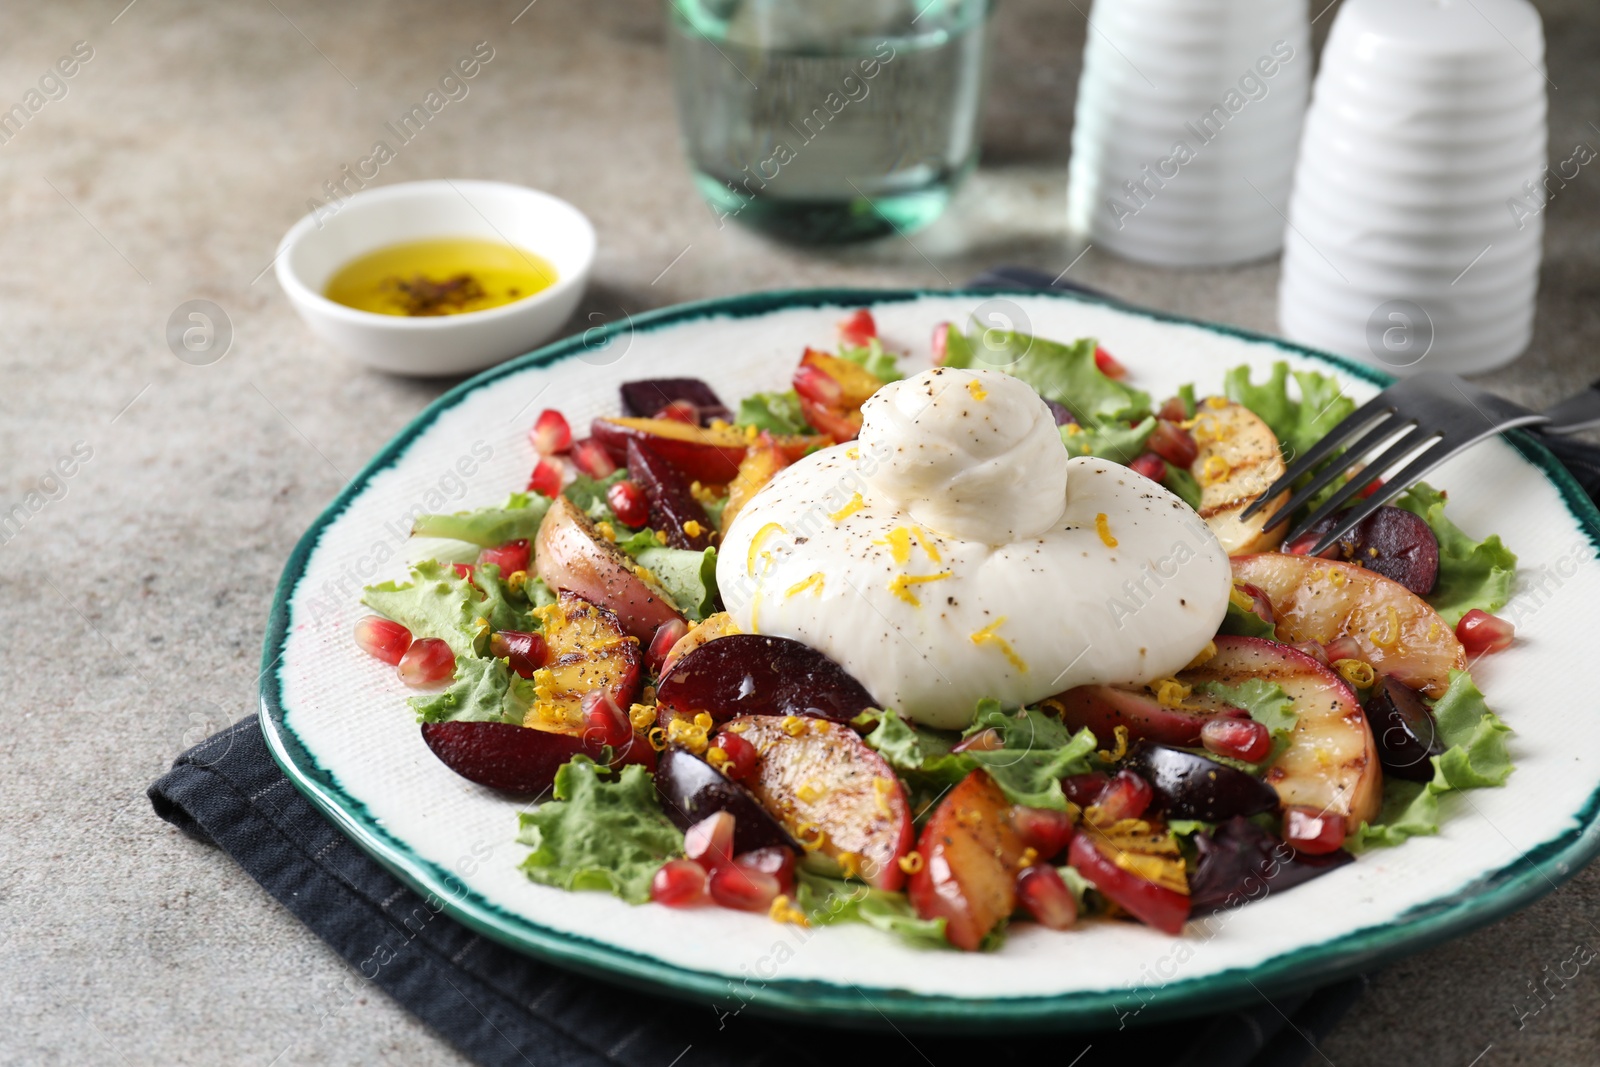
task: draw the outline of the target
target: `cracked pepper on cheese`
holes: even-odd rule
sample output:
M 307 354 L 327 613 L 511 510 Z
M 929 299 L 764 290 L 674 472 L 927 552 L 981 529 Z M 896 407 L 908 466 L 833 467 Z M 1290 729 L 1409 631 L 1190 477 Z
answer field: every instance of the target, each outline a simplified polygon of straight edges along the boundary
M 982 697 L 1018 707 L 1083 684 L 1141 684 L 1179 672 L 1209 643 L 1225 612 L 1231 585 L 1230 562 L 1203 521 L 1173 494 L 1124 466 L 1094 458 L 1069 458 L 1047 406 L 1025 383 L 1000 371 L 936 368 L 881 388 L 864 406 L 860 439 L 814 453 L 781 471 L 739 514 L 721 545 L 717 578 L 728 609 L 741 630 L 797 639 L 837 660 L 883 705 L 933 728 L 965 728 Z

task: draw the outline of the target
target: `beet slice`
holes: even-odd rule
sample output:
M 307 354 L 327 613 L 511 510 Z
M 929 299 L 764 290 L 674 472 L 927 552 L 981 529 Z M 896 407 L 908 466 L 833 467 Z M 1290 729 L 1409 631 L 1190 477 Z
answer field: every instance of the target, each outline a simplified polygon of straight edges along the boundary
M 1397 582 L 1420 597 L 1432 592 L 1437 582 L 1439 555 L 1438 540 L 1425 520 L 1409 511 L 1390 505 L 1382 505 L 1324 553 L 1324 557 L 1356 564 Z M 1304 555 L 1348 514 L 1348 508 L 1326 518 L 1286 546 L 1286 552 Z
M 435 755 L 454 772 L 481 785 L 515 795 L 541 795 L 552 788 L 556 772 L 575 755 L 585 755 L 600 763 L 605 745 L 596 738 L 571 736 L 495 721 L 449 721 L 421 723 L 422 738 Z M 638 736 L 625 753 L 613 752 L 612 767 L 635 762 L 653 769 L 656 763 L 654 750 Z
M 1188 878 L 1193 916 L 1235 907 L 1290 888 L 1351 862 L 1354 856 L 1342 850 L 1320 855 L 1299 854 L 1274 834 L 1241 816 L 1225 821 L 1212 833 L 1199 832 L 1192 837 L 1199 856 Z
M 714 526 L 704 508 L 691 492 L 691 481 L 674 465 L 631 438 L 627 444 L 627 465 L 631 477 L 640 487 L 649 503 L 651 528 L 665 533 L 669 547 L 699 551 L 711 546 Z
M 663 810 L 674 824 L 685 830 L 717 811 L 726 811 L 734 817 L 734 853 L 739 854 L 772 846 L 781 846 L 799 851 L 800 847 L 745 786 L 730 779 L 687 750 L 674 746 L 660 753 L 655 767 L 655 785 Z
M 858 681 L 830 658 L 802 643 L 785 638 L 750 634 L 734 634 L 712 640 L 680 657 L 657 685 L 658 703 L 676 713 L 689 714 L 704 710 L 718 723 L 743 715 L 806 715 L 846 722 L 877 703 Z
M 678 401 L 685 401 L 695 406 L 700 418 L 700 425 L 707 426 L 714 419 L 733 422 L 733 414 L 708 384 L 698 378 L 665 378 L 624 382 L 620 388 L 622 403 L 627 414 L 635 417 L 654 418 L 667 406 Z

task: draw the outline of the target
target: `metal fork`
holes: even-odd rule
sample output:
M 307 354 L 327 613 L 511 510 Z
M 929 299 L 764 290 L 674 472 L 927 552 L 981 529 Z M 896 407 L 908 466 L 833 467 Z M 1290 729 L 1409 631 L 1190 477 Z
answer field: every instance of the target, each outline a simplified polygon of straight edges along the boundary
M 1289 519 L 1290 515 L 1358 462 L 1365 465 L 1325 502 L 1291 530 L 1286 540 L 1297 538 L 1344 507 L 1409 454 L 1409 462 L 1353 508 L 1320 539 L 1311 553 L 1325 552 L 1381 506 L 1404 492 L 1436 467 L 1480 441 L 1515 427 L 1536 427 L 1543 433 L 1565 434 L 1600 425 L 1600 383 L 1542 412 L 1533 412 L 1444 372 L 1424 372 L 1386 389 L 1338 424 L 1240 514 L 1249 518 L 1307 474 L 1315 474 L 1265 523 L 1268 530 Z M 1343 448 L 1336 461 L 1316 469 Z

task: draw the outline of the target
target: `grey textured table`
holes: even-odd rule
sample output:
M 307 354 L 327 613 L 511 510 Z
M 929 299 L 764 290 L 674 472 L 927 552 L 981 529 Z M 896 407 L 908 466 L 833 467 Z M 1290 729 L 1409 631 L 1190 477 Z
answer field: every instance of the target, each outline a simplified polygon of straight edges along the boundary
M 1030 0 L 1002 8 L 982 170 L 941 222 L 918 236 L 839 252 L 797 252 L 715 224 L 693 195 L 677 147 L 658 8 L 646 0 L 353 5 L 264 0 L 209 6 L 164 0 L 6 6 L 0 46 L 0 108 L 9 108 L 81 39 L 94 53 L 0 152 L 0 509 L 46 490 L 54 497 L 0 548 L 0 800 L 0 1061 L 8 1063 L 453 1063 L 456 1054 L 356 977 L 218 852 L 192 843 L 152 816 L 142 790 L 184 746 L 252 710 L 261 633 L 276 576 L 298 534 L 366 458 L 444 386 L 369 374 L 311 340 L 266 272 L 276 241 L 314 195 L 479 40 L 495 54 L 482 75 L 383 170 L 383 182 L 445 175 L 496 178 L 542 187 L 575 202 L 596 221 L 602 246 L 588 309 L 610 314 L 749 289 L 801 285 L 946 284 L 999 260 L 1061 271 L 1074 255 L 1063 235 L 1065 165 L 1086 4 Z M 1590 1064 L 1600 1061 L 1600 977 L 1550 983 L 1543 1011 L 1516 1021 L 1539 982 L 1582 942 L 1600 947 L 1600 868 L 1518 915 L 1391 967 L 1320 1052 L 1332 1064 Z M 1550 203 L 1538 332 L 1529 356 L 1490 382 L 1527 401 L 1549 401 L 1600 374 L 1600 179 L 1588 168 Z M 1251 328 L 1273 330 L 1276 265 L 1175 274 L 1088 254 L 1071 275 L 1136 301 Z M 1600 15 L 1587 0 L 1544 0 L 1552 83 L 1552 159 L 1579 141 L 1600 144 Z M 216 300 L 232 319 L 233 349 L 215 366 L 186 366 L 165 345 L 167 315 L 191 297 Z M 93 454 L 59 485 L 45 475 L 75 448 Z

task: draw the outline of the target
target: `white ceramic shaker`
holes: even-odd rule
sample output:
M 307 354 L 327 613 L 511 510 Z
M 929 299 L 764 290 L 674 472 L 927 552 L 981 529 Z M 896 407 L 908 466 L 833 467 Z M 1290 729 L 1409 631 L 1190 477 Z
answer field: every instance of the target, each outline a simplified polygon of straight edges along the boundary
M 1270 256 L 1282 248 L 1283 220 L 1312 70 L 1306 0 L 1094 0 L 1076 106 L 1069 179 L 1068 222 L 1073 233 L 1125 257 L 1153 264 L 1184 267 L 1237 263 Z
M 1546 196 L 1546 82 L 1541 21 L 1528 0 L 1345 0 L 1329 33 L 1305 126 L 1292 197 L 1280 285 L 1279 326 L 1289 338 L 1355 358 L 1400 375 L 1427 368 L 1471 374 L 1515 360 L 1530 340 L 1541 253 L 1542 211 Z

